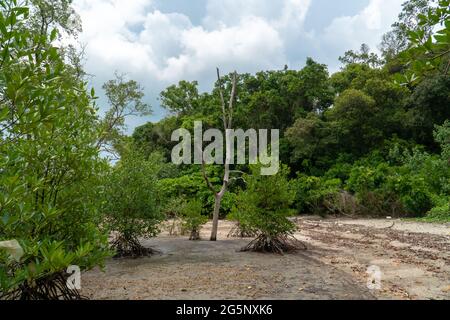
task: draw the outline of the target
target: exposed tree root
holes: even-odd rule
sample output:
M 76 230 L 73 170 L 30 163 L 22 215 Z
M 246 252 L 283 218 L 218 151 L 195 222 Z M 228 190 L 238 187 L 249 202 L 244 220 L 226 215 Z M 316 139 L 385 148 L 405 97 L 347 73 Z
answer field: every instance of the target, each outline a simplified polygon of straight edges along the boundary
M 125 237 L 121 235 L 112 243 L 112 247 L 116 252 L 115 258 L 121 258 L 126 257 L 137 258 L 141 257 L 150 256 L 159 253 L 157 250 L 151 248 L 147 248 L 141 245 L 138 239 L 134 237 Z
M 282 235 L 274 237 L 269 236 L 262 234 L 255 239 L 246 246 L 240 250 L 246 252 L 251 251 L 255 252 L 268 253 L 272 253 L 281 254 L 294 252 L 300 250 L 307 250 L 306 245 L 302 242 L 298 240 L 292 235 Z
M 6 293 L 0 292 L 0 300 L 87 300 L 87 298 L 80 295 L 79 291 L 75 289 L 70 289 L 67 285 L 67 280 L 70 275 L 63 272 L 59 272 L 46 277 L 41 278 L 31 283 L 25 282 L 19 285 L 18 288 Z
M 201 239 L 200 236 L 200 231 L 195 229 L 191 231 L 189 240 L 193 241 L 197 241 Z
M 252 238 L 256 236 L 257 234 L 254 232 L 247 230 L 243 229 L 239 223 L 233 227 L 230 231 L 227 236 L 229 238 Z

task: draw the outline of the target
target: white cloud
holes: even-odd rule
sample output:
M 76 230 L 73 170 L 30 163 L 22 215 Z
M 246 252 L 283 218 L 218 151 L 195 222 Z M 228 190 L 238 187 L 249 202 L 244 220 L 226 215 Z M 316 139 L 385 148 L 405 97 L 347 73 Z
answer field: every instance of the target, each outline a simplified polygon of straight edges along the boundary
M 212 29 L 202 26 L 193 26 L 187 16 L 177 13 L 166 14 L 156 10 L 144 14 L 151 6 L 151 2 L 141 0 L 125 5 L 123 1 L 115 0 L 100 0 L 94 1 L 78 0 L 75 5 L 82 18 L 84 31 L 81 40 L 87 44 L 87 53 L 90 61 L 89 65 L 100 72 L 99 68 L 108 69 L 115 68 L 125 72 L 145 74 L 150 78 L 165 82 L 175 82 L 186 76 L 195 76 L 198 72 L 202 73 L 209 69 L 212 74 L 215 66 L 240 67 L 248 71 L 255 71 L 259 69 L 275 67 L 284 60 L 283 45 L 279 32 L 266 18 L 253 14 L 249 2 L 242 11 L 234 5 L 242 2 L 230 1 L 220 2 L 224 7 L 216 11 L 212 9 L 210 19 L 218 12 L 227 12 L 223 18 L 214 17 L 222 24 Z M 231 6 L 241 13 L 236 23 L 227 19 L 230 12 L 221 10 Z M 309 0 L 288 0 L 287 5 L 295 5 L 301 2 L 309 3 Z M 283 11 L 280 22 L 285 25 L 290 17 Z M 303 8 L 299 15 L 304 18 L 307 9 Z M 268 8 L 273 6 L 271 1 L 265 1 Z M 210 1 L 209 7 L 212 8 L 216 1 Z M 267 9 L 267 16 L 271 10 Z
M 363 41 L 375 48 L 382 35 L 396 18 L 403 0 L 371 0 L 365 9 L 353 16 L 336 17 L 325 30 L 305 30 L 304 23 L 311 5 L 311 0 L 206 0 L 206 12 L 201 24 L 194 25 L 189 17 L 180 12 L 166 13 L 159 11 L 152 0 L 75 0 L 75 6 L 83 21 L 83 32 L 79 39 L 87 44 L 86 51 L 88 59 L 86 67 L 88 72 L 95 75 L 94 84 L 97 90 L 104 81 L 111 78 L 115 70 L 128 73 L 130 77 L 142 82 L 147 89 L 146 93 L 155 103 L 158 93 L 168 85 L 183 79 L 198 80 L 203 88 L 209 88 L 212 83 L 216 66 L 221 66 L 223 73 L 235 70 L 239 72 L 254 72 L 266 69 L 281 68 L 286 64 L 298 68 L 309 55 L 323 62 L 332 64 L 331 69 L 335 70 L 337 66 L 337 57 L 349 49 L 357 49 Z
M 303 32 L 303 25 L 309 8 L 311 4 L 311 0 L 287 0 L 282 8 L 282 13 L 280 19 L 274 23 L 280 28 L 282 28 L 286 31 L 289 29 L 294 32 Z
M 356 49 L 363 43 L 368 44 L 372 49 L 376 50 L 383 34 L 390 30 L 391 25 L 396 19 L 401 9 L 401 5 L 405 0 L 371 0 L 366 8 L 356 15 L 350 16 L 339 17 L 333 20 L 329 26 L 325 29 L 323 37 L 320 40 L 323 45 L 330 48 L 342 48 L 340 54 L 344 53 L 343 50 Z
M 206 6 L 206 15 L 203 20 L 203 25 L 210 29 L 227 26 L 236 25 L 240 23 L 242 19 L 244 19 L 249 16 L 258 16 L 264 19 L 269 19 L 276 12 L 277 6 L 275 2 L 271 1 L 249 0 L 245 1 L 235 0 L 208 0 Z
M 151 6 L 152 2 L 151 0 L 135 0 L 131 1 L 113 0 L 75 0 L 74 5 L 77 12 L 81 15 L 84 29 L 84 34 L 88 36 L 101 33 L 123 32 L 130 26 L 142 22 L 145 17 L 146 10 Z
M 183 48 L 183 52 L 180 56 L 169 59 L 167 67 L 163 71 L 163 77 L 166 79 L 179 79 L 185 74 L 192 77 L 196 74 L 209 71 L 213 73 L 215 66 L 220 66 L 229 70 L 234 69 L 251 71 L 258 70 L 258 68 L 268 68 L 273 67 L 278 63 L 282 63 L 283 51 L 283 44 L 278 32 L 263 19 L 256 17 L 248 17 L 239 24 L 231 27 L 225 27 L 215 30 L 209 31 L 201 27 L 197 27 L 184 31 L 181 41 Z
M 270 24 L 278 28 L 296 23 L 300 28 L 303 23 L 312 0 L 288 0 L 278 1 L 256 0 L 208 0 L 207 5 L 207 14 L 204 20 L 204 24 L 208 27 L 227 26 L 239 24 L 242 20 L 252 16 L 256 16 L 265 20 Z

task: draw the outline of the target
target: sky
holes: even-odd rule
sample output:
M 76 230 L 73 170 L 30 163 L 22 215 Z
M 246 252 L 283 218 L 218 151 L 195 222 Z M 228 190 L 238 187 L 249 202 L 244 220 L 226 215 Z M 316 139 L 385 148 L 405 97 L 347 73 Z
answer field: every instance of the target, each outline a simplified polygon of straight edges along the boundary
M 92 75 L 91 82 L 99 97 L 98 104 L 101 110 L 107 109 L 107 102 L 101 89 L 103 83 L 113 78 L 115 71 L 126 74 L 129 79 L 137 80 L 145 89 L 145 102 L 150 103 L 154 111 L 153 115 L 145 118 L 132 118 L 127 120 L 128 132 L 132 132 L 135 127 L 150 121 L 157 121 L 167 115 L 158 102 L 159 93 L 167 87 L 181 80 L 198 80 L 201 92 L 210 90 L 215 79 L 215 68 L 219 67 L 224 74 L 235 70 L 240 73 L 253 73 L 263 70 L 280 70 L 286 65 L 293 69 L 299 69 L 304 65 L 307 57 L 328 65 L 331 73 L 340 69 L 338 58 L 350 49 L 358 49 L 363 42 L 376 51 L 382 36 L 396 20 L 404 0 L 188 0 L 75 0 L 73 5 L 83 21 L 83 31 L 76 41 L 85 45 L 85 70 Z

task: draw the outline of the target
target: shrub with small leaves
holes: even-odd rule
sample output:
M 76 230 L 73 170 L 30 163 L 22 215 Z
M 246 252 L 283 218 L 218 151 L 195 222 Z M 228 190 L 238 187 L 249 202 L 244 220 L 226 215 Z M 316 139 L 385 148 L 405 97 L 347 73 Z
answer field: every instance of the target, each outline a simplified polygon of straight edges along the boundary
M 239 218 L 240 223 L 257 233 L 257 238 L 242 250 L 247 251 L 255 251 L 262 252 L 281 253 L 296 250 L 303 245 L 293 237 L 293 233 L 296 229 L 296 225 L 287 218 L 294 212 L 289 208 L 293 203 L 295 197 L 295 193 L 287 178 L 288 170 L 285 165 L 277 175 L 269 176 L 261 176 L 259 166 L 252 166 L 252 175 L 246 175 L 247 189 L 239 193 L 237 197 L 237 202 L 233 210 L 233 215 Z
M 163 218 L 160 208 L 160 199 L 156 182 L 160 164 L 151 157 L 147 160 L 137 151 L 130 148 L 128 152 L 122 155 L 121 160 L 112 169 L 110 174 L 106 177 L 105 188 L 105 196 L 103 210 L 107 217 L 107 223 L 111 231 L 116 233 L 116 238 L 113 243 L 113 247 L 117 252 L 117 256 L 131 256 L 136 257 L 150 254 L 154 252 L 149 248 L 144 248 L 140 243 L 139 238 L 147 238 L 156 236 L 159 232 L 159 225 Z
M 200 240 L 200 234 L 201 228 L 208 220 L 207 216 L 202 215 L 203 205 L 201 201 L 197 199 L 195 199 L 187 202 L 182 208 L 182 214 L 184 222 L 183 223 L 183 227 L 186 231 L 190 232 L 190 240 Z

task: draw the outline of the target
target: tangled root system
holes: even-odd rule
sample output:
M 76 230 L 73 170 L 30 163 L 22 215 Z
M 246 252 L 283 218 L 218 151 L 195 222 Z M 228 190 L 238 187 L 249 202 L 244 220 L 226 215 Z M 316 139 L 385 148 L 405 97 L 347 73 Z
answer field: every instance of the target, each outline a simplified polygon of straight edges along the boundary
M 200 234 L 200 230 L 195 229 L 191 230 L 191 231 L 189 240 L 194 241 L 202 240 L 201 239 Z
M 292 235 L 280 235 L 275 237 L 262 234 L 255 239 L 246 246 L 240 250 L 244 252 L 248 252 L 273 253 L 278 254 L 291 253 L 300 250 L 307 250 L 306 245 L 302 242 L 298 240 Z
M 130 237 L 118 236 L 116 240 L 112 243 L 112 247 L 116 252 L 115 258 L 123 258 L 127 257 L 136 258 L 150 256 L 159 253 L 157 250 L 151 248 L 147 248 L 141 245 L 138 239 L 134 237 Z
M 7 293 L 0 292 L 0 300 L 87 300 L 87 298 L 82 296 L 81 295 L 78 290 L 69 288 L 67 281 L 69 275 L 63 272 L 59 272 L 36 280 L 32 283 L 25 282 L 21 284 L 15 289 Z

